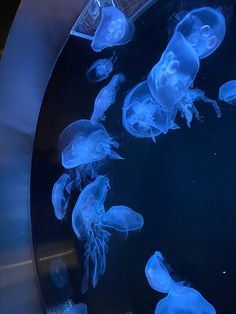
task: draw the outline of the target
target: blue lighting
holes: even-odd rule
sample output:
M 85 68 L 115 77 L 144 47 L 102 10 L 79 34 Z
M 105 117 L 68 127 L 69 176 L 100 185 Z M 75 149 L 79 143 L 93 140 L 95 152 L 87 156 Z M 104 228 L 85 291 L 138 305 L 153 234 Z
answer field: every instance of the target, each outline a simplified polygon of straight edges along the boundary
M 124 15 L 124 13 L 117 8 L 112 6 L 107 7 L 102 7 L 102 15 L 100 23 L 95 33 L 91 46 L 94 51 L 99 52 L 108 47 L 111 47 L 119 45 L 123 45 L 127 43 L 132 39 L 134 32 L 134 26 L 132 22 Z
M 187 286 L 185 286 L 183 282 L 175 282 L 170 274 L 170 267 L 166 264 L 162 255 L 160 252 L 155 252 L 150 258 L 147 263 L 145 269 L 145 273 L 150 286 L 155 290 L 162 293 L 168 293 L 167 296 L 157 303 L 155 311 L 155 314 L 181 314 L 215 314 L 216 312 L 213 306 L 196 290 Z

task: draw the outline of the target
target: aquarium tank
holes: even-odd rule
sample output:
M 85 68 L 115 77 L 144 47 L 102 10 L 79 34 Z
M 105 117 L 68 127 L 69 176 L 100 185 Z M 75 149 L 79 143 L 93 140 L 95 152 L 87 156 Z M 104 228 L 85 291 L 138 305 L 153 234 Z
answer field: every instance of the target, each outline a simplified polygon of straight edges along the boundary
M 0 121 L 1 145 L 0 170 L 2 174 L 1 193 L 2 203 L 0 257 L 0 312 L 10 314 L 73 314 L 235 314 L 234 298 L 236 277 L 236 229 L 236 150 L 234 146 L 236 135 L 236 3 L 232 0 L 84 0 L 36 1 L 22 0 L 10 30 L 0 62 Z

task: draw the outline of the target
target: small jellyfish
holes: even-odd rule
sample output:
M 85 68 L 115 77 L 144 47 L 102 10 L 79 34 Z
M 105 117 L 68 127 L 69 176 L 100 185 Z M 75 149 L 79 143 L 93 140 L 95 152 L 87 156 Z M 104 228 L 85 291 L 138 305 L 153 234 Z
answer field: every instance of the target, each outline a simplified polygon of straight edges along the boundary
M 173 122 L 176 114 L 176 110 L 169 112 L 164 111 L 160 105 L 152 96 L 149 89 L 146 80 L 133 88 L 126 97 L 124 102 L 123 109 L 122 121 L 125 128 L 129 133 L 135 137 L 140 138 L 152 138 L 155 143 L 155 137 L 161 134 L 161 133 L 166 134 L 169 129 L 175 129 L 179 127 Z
M 145 273 L 148 281 L 151 287 L 155 290 L 162 293 L 168 293 L 168 295 L 160 301 L 158 303 L 155 310 L 155 314 L 211 314 L 216 314 L 214 307 L 196 290 L 188 286 L 184 286 L 184 282 L 178 282 L 174 281 L 170 274 L 168 269 L 168 265 L 165 264 L 163 256 L 160 252 L 155 252 L 153 256 L 149 259 L 145 268 Z
M 163 110 L 172 112 L 175 105 L 181 99 L 193 82 L 199 69 L 199 59 L 195 51 L 180 32 L 175 32 L 168 45 L 160 60 L 152 69 L 148 76 L 147 83 L 153 97 L 160 105 Z
M 219 98 L 220 100 L 230 104 L 232 105 L 236 105 L 236 80 L 232 80 L 225 83 L 220 87 L 219 92 Z
M 186 92 L 184 96 L 179 100 L 176 106 L 179 111 L 180 111 L 181 115 L 182 118 L 186 118 L 187 123 L 188 127 L 190 127 L 193 116 L 197 119 L 201 121 L 201 118 L 197 109 L 194 104 L 194 102 L 202 101 L 211 105 L 215 111 L 217 117 L 220 118 L 221 116 L 221 111 L 216 101 L 209 98 L 208 98 L 202 90 L 195 88 L 191 88 L 186 91 Z
M 68 174 L 64 174 L 60 176 L 60 177 L 55 183 L 52 190 L 52 203 L 54 208 L 54 212 L 56 217 L 58 220 L 62 220 L 65 216 L 69 201 L 71 190 L 71 180 L 69 175 Z
M 82 167 L 90 165 L 90 168 L 94 163 L 102 160 L 108 156 L 114 159 L 122 159 L 117 152 L 113 151 L 113 147 L 118 148 L 119 144 L 110 137 L 104 126 L 99 123 L 94 123 L 89 120 L 84 120 L 75 121 L 64 129 L 59 138 L 59 150 L 61 153 L 61 159 L 63 167 L 67 169 L 76 168 L 74 167 L 82 166 Z
M 73 305 L 71 309 L 70 308 L 68 314 L 86 314 L 88 313 L 87 306 L 87 305 L 83 303 L 78 303 L 80 304 Z
M 94 62 L 88 70 L 87 69 L 86 75 L 89 81 L 92 82 L 99 82 L 106 79 L 110 74 L 113 70 L 113 66 L 117 59 L 117 58 L 114 54 L 111 58 L 107 59 L 100 59 Z
M 131 20 L 128 19 L 124 14 L 124 13 L 114 6 L 102 7 L 102 15 L 101 20 L 95 33 L 91 46 L 94 51 L 99 52 L 103 50 L 104 48 L 111 47 L 128 43 L 132 39 L 134 32 L 134 25 Z
M 116 101 L 116 96 L 118 88 L 121 83 L 125 82 L 125 78 L 123 74 L 119 73 L 114 75 L 109 83 L 104 87 L 103 87 L 96 98 L 94 106 L 94 110 L 90 119 L 92 123 L 98 122 L 105 119 L 105 113 L 108 108 Z
M 219 46 L 223 40 L 225 35 L 226 29 L 225 17 L 218 9 L 214 9 L 209 7 L 202 7 L 193 10 L 183 17 L 183 18 L 177 25 L 175 31 L 177 32 L 181 32 L 185 38 L 193 48 L 196 52 L 199 58 L 201 59 L 206 57 L 213 53 Z
M 112 206 L 106 213 L 104 206 L 105 201 L 109 187 L 109 181 L 107 177 L 103 176 L 98 176 L 95 180 L 84 188 L 79 196 L 72 213 L 72 227 L 78 239 L 85 242 L 85 255 L 84 268 L 85 272 L 82 282 L 81 289 L 82 293 L 86 292 L 88 288 L 88 282 L 90 277 L 93 287 L 96 287 L 99 279 L 99 276 L 104 274 L 106 267 L 106 253 L 108 249 L 108 242 L 112 234 L 107 230 L 112 229 L 126 234 L 130 231 L 133 231 L 141 229 L 143 225 L 143 218 L 141 214 L 135 212 L 127 206 Z
M 50 275 L 53 282 L 56 287 L 62 289 L 67 284 L 68 280 L 68 273 L 66 265 L 62 258 L 55 258 L 50 264 Z

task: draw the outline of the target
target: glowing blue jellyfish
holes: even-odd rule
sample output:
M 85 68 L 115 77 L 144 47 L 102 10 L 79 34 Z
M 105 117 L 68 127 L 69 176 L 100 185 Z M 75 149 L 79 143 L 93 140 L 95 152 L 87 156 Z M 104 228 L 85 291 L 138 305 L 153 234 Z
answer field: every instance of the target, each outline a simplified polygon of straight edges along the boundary
M 175 31 L 182 33 L 185 38 L 194 49 L 196 52 L 199 58 L 204 58 L 208 56 L 214 52 L 219 46 L 223 40 L 226 30 L 225 16 L 218 10 L 208 7 L 202 7 L 193 10 L 188 13 L 177 25 Z
M 176 108 L 180 111 L 181 115 L 182 118 L 186 118 L 188 127 L 190 127 L 191 122 L 193 117 L 193 115 L 196 119 L 201 120 L 201 118 L 197 109 L 194 104 L 194 102 L 202 101 L 211 105 L 215 111 L 217 117 L 220 118 L 221 116 L 221 111 L 217 104 L 217 102 L 207 97 L 202 90 L 190 88 L 186 92 L 184 96 L 180 99 L 176 105 Z
M 123 109 L 122 121 L 125 128 L 129 133 L 135 137 L 140 138 L 152 138 L 155 143 L 155 137 L 162 133 L 166 134 L 169 129 L 175 129 L 179 127 L 174 123 L 174 119 L 176 114 L 176 110 L 171 111 L 173 112 L 168 112 L 162 109 L 161 105 L 153 98 L 151 94 L 146 81 L 144 81 L 133 88 L 126 97 L 124 102 Z
M 78 239 L 85 242 L 85 254 L 84 269 L 85 271 L 81 287 L 82 294 L 88 290 L 88 283 L 90 277 L 93 287 L 96 287 L 100 275 L 104 274 L 106 267 L 106 253 L 108 249 L 108 242 L 111 236 L 110 232 L 106 229 L 113 229 L 125 233 L 143 228 L 143 216 L 135 212 L 128 207 L 124 206 L 113 206 L 105 213 L 104 204 L 109 187 L 109 181 L 107 177 L 103 176 L 98 176 L 95 180 L 84 188 L 79 196 L 72 213 L 72 227 Z
M 101 20 L 95 33 L 91 46 L 94 51 L 99 52 L 105 48 L 114 46 L 121 45 L 128 43 L 132 38 L 134 33 L 134 25 L 118 8 L 111 6 L 107 7 L 102 7 L 102 15 Z
M 169 267 L 165 264 L 163 256 L 160 252 L 155 252 L 153 256 L 149 260 L 145 268 L 145 273 L 150 286 L 155 290 L 162 293 L 167 293 L 169 294 L 158 303 L 155 310 L 155 314 L 211 314 L 215 314 L 216 312 L 213 306 L 196 290 L 192 288 L 183 285 L 183 282 L 175 282 L 170 275 Z
M 149 285 L 155 290 L 162 293 L 168 293 L 172 288 L 175 284 L 175 282 L 171 277 L 168 270 L 166 265 L 165 264 L 164 259 L 161 253 L 159 252 L 155 252 L 148 261 L 145 268 L 145 272 Z
M 61 134 L 59 138 L 59 150 L 61 153 L 61 158 L 62 164 L 64 168 L 69 169 L 77 167 L 82 167 L 93 168 L 94 163 L 102 160 L 108 156 L 114 159 L 122 159 L 117 152 L 113 151 L 113 147 L 118 148 L 119 144 L 111 138 L 106 130 L 102 124 L 96 123 L 83 119 L 85 120 L 78 120 L 66 127 Z
M 87 306 L 87 305 L 83 303 L 78 303 L 80 304 L 73 305 L 71 309 L 69 310 L 68 314 L 86 314 L 88 313 Z
M 62 258 L 54 258 L 50 264 L 50 275 L 53 282 L 56 287 L 61 289 L 67 284 L 68 280 L 68 273 L 66 265 Z
M 114 54 L 111 58 L 107 59 L 100 59 L 95 61 L 91 66 L 86 73 L 86 75 L 87 77 L 90 82 L 99 82 L 106 79 L 110 74 L 113 70 L 113 64 L 116 62 L 117 58 Z
M 236 105 L 236 80 L 232 80 L 225 83 L 220 87 L 219 92 L 219 99 L 223 101 L 232 105 Z
M 102 219 L 102 222 L 103 226 L 109 228 L 114 229 L 119 232 L 123 232 L 125 233 L 127 232 L 139 230 L 143 225 L 143 219 L 141 215 L 128 207 L 123 205 L 119 205 L 121 206 L 112 206 L 105 214 Z
M 163 110 L 166 111 L 172 112 L 175 105 L 185 94 L 193 82 L 199 69 L 199 59 L 195 51 L 180 32 L 175 32 L 168 45 L 160 60 L 152 69 L 148 77 L 147 83 L 153 97 L 160 105 Z
M 109 107 L 116 101 L 116 95 L 120 84 L 125 81 L 125 76 L 121 73 L 114 75 L 109 83 L 101 90 L 96 98 L 94 106 L 94 110 L 91 117 L 91 122 L 99 122 L 97 121 L 102 120 L 106 119 L 104 114 Z
M 55 183 L 52 190 L 52 203 L 54 208 L 54 212 L 57 219 L 62 220 L 65 216 L 69 201 L 71 190 L 71 180 L 69 175 L 68 174 L 64 174 L 60 176 L 60 177 Z

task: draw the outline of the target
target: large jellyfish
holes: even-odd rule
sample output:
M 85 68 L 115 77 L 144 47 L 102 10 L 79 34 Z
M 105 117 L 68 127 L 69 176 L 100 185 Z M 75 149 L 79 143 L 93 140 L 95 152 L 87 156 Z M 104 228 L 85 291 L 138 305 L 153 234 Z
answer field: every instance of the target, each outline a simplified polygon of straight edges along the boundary
M 94 123 L 105 119 L 105 115 L 104 115 L 106 111 L 116 100 L 116 95 L 120 84 L 125 81 L 125 76 L 121 73 L 114 75 L 109 83 L 104 87 L 103 87 L 96 98 L 94 106 L 94 110 L 93 112 L 90 120 Z
M 162 293 L 165 293 L 169 294 L 158 303 L 155 310 L 155 314 L 215 314 L 216 312 L 213 306 L 196 290 L 187 286 L 184 286 L 184 282 L 178 282 L 174 281 L 170 274 L 170 271 L 168 265 L 166 265 L 163 257 L 160 252 L 155 252 L 148 261 L 145 268 L 145 273 L 150 286 L 155 290 Z
M 99 82 L 106 79 L 110 74 L 113 70 L 113 66 L 117 59 L 117 58 L 114 54 L 111 58 L 107 59 L 100 59 L 95 61 L 87 71 L 86 74 L 87 77 L 90 82 Z
M 200 59 L 204 58 L 208 56 L 214 52 L 219 46 L 223 40 L 226 30 L 226 25 L 224 16 L 219 9 L 215 9 L 208 7 L 202 7 L 193 10 L 183 17 L 183 18 L 177 25 L 175 31 L 181 33 L 193 48 L 197 54 Z
M 83 303 L 78 303 L 80 304 L 73 305 L 71 309 L 70 308 L 68 314 L 86 314 L 88 313 L 87 306 L 87 305 Z
M 113 147 L 118 148 L 119 144 L 110 137 L 104 126 L 99 123 L 93 122 L 89 120 L 82 119 L 74 122 L 65 128 L 61 134 L 59 138 L 59 150 L 61 153 L 61 157 L 62 165 L 67 169 L 78 167 L 86 168 L 92 172 L 94 163 L 98 162 L 102 160 L 107 156 L 114 159 L 122 159 L 117 152 L 113 151 Z
M 134 26 L 131 20 L 128 19 L 124 14 L 124 13 L 114 6 L 102 7 L 102 15 L 100 23 L 95 33 L 91 46 L 94 51 L 99 52 L 103 50 L 104 48 L 109 47 L 126 44 L 132 39 L 134 32 Z
M 172 112 L 175 105 L 185 94 L 193 82 L 199 69 L 199 59 L 195 51 L 180 32 L 175 32 L 168 45 L 160 60 L 152 69 L 148 77 L 147 83 L 153 97 L 160 105 L 163 110 Z
M 155 137 L 162 133 L 166 134 L 169 129 L 175 129 L 179 127 L 174 123 L 174 119 L 176 114 L 175 108 L 172 112 L 168 112 L 162 109 L 161 105 L 153 98 L 151 94 L 146 81 L 144 81 L 133 88 L 126 97 L 124 102 L 123 109 L 122 121 L 125 128 L 129 133 L 135 137 L 140 138 L 152 138 L 155 143 Z
M 72 186 L 71 185 L 71 179 L 69 175 L 68 174 L 64 174 L 60 176 L 60 177 L 55 183 L 52 190 L 52 203 L 54 208 L 54 212 L 57 219 L 62 220 L 65 216 L 69 201 Z
M 109 187 L 109 181 L 107 177 L 103 176 L 98 176 L 95 180 L 84 188 L 79 196 L 72 213 L 72 227 L 78 239 L 85 242 L 85 247 L 84 276 L 82 282 L 81 289 L 82 293 L 86 292 L 88 288 L 88 282 L 90 277 L 93 287 L 96 287 L 100 275 L 104 274 L 106 267 L 106 253 L 108 249 L 108 242 L 111 236 L 109 229 L 113 229 L 119 232 L 126 233 L 132 231 L 141 229 L 143 225 L 143 216 L 126 206 L 113 206 L 105 213 L 104 204 Z
M 232 105 L 236 105 L 236 80 L 232 80 L 225 83 L 220 87 L 219 92 L 219 98 L 220 100 L 230 104 Z

